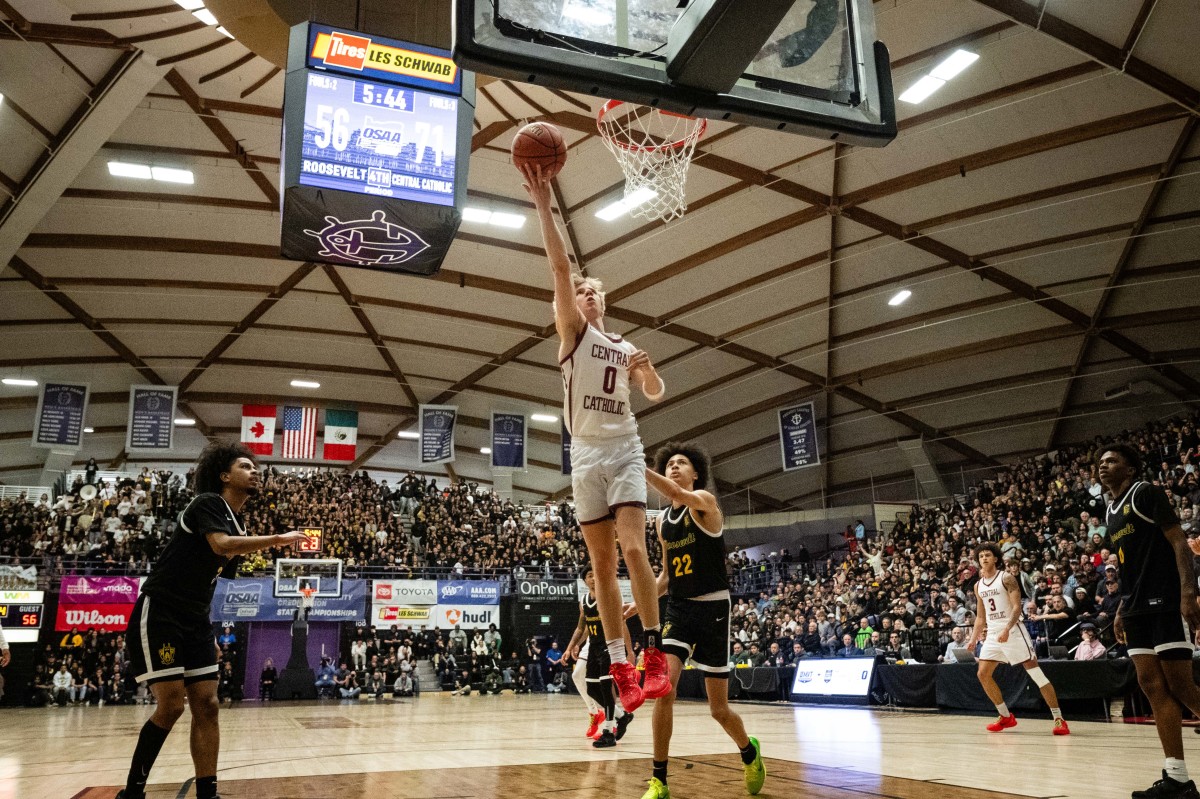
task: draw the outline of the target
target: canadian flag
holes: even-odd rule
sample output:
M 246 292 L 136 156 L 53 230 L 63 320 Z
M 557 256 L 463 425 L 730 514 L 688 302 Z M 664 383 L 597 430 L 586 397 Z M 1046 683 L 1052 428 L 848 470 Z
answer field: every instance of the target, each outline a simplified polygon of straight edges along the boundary
M 242 414 L 241 440 L 253 453 L 261 455 L 272 455 L 277 411 L 277 405 L 243 405 Z

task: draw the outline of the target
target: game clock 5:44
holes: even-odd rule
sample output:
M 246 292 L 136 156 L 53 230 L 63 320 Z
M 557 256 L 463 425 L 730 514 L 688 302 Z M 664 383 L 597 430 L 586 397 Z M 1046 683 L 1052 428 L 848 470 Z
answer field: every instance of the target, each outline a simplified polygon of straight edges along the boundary
M 307 537 L 307 539 L 299 543 L 296 548 L 298 552 L 309 554 L 320 554 L 323 549 L 323 528 L 319 527 L 305 527 L 300 529 Z

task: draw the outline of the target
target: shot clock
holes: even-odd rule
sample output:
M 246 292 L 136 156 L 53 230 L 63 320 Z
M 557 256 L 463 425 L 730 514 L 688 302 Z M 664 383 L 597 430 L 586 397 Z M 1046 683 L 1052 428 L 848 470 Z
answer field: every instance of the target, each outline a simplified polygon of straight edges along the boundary
M 436 273 L 457 231 L 465 198 L 474 105 L 474 76 L 457 68 L 448 51 L 305 22 L 292 28 L 285 85 L 281 251 L 288 258 L 420 274 Z
M 323 528 L 319 527 L 305 527 L 299 529 L 307 538 L 297 544 L 296 551 L 305 554 L 314 554 L 319 555 L 323 550 Z

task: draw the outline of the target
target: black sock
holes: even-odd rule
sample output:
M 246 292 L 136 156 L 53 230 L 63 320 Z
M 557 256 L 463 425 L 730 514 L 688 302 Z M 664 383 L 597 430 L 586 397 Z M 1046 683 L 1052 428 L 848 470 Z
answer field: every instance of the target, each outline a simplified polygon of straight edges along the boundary
M 653 761 L 653 777 L 659 780 L 662 784 L 667 785 L 667 761 L 658 761 Z
M 151 720 L 147 720 L 140 732 L 127 778 L 126 789 L 126 796 L 132 799 L 143 796 L 150 771 L 170 731 L 160 727 Z
M 745 748 L 739 750 L 742 760 L 745 765 L 749 765 L 753 763 L 757 756 L 757 751 L 753 743 L 749 742 Z
M 661 631 L 658 627 L 654 629 L 646 629 L 644 632 L 644 644 L 645 648 L 650 648 L 659 649 L 661 641 Z
M 216 775 L 207 777 L 197 777 L 195 781 L 196 793 L 197 799 L 216 799 L 217 781 Z

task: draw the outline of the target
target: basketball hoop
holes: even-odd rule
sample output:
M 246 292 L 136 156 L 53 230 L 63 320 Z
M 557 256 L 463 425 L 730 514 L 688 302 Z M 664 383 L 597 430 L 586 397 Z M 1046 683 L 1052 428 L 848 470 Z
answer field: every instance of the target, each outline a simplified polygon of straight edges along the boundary
M 299 592 L 301 596 L 301 605 L 305 612 L 305 619 L 308 615 L 308 611 L 312 609 L 315 599 L 314 599 L 317 589 L 309 586 L 299 588 Z
M 612 113 L 625 102 L 618 100 L 608 100 L 597 114 L 597 126 L 606 146 L 618 161 L 626 178 L 624 195 L 629 213 L 638 217 L 668 221 L 683 215 L 686 208 L 685 185 L 687 171 L 697 143 L 706 130 L 707 120 L 673 113 L 650 107 L 630 104 L 624 115 Z

